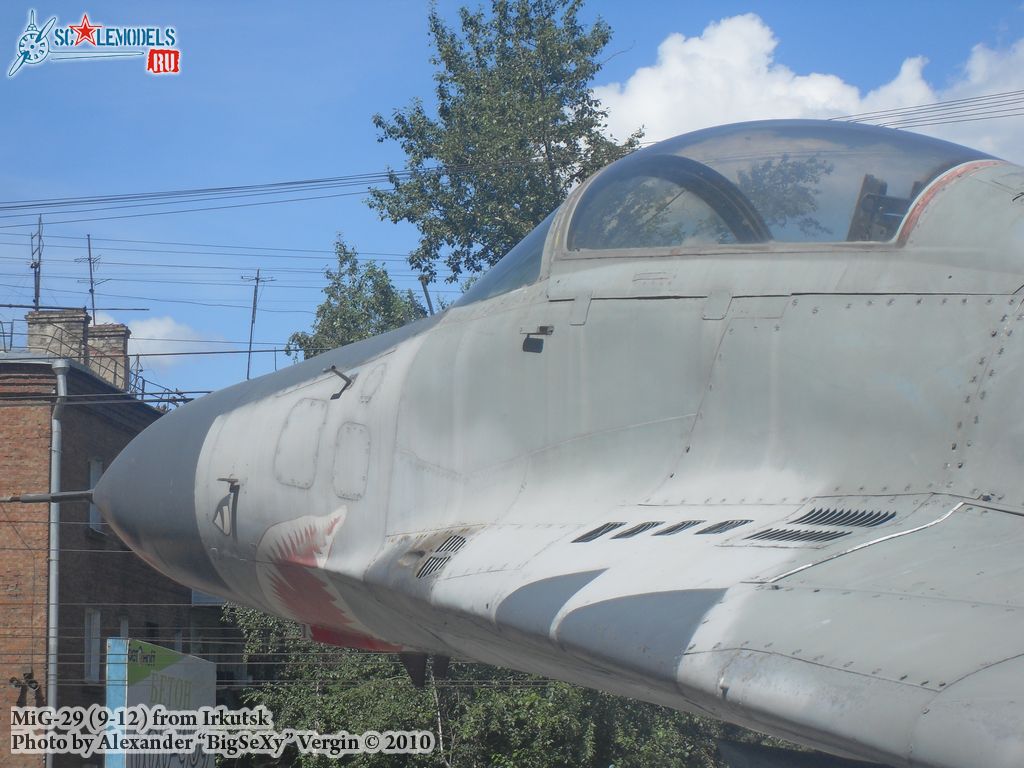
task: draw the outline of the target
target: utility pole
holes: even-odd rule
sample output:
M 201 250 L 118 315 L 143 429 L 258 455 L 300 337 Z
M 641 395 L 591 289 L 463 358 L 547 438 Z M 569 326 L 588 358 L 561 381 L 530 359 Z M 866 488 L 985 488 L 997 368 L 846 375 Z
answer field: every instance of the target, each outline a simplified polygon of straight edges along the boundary
M 421 275 L 418 281 L 420 281 L 430 315 L 434 315 L 434 309 L 427 285 L 428 279 L 426 275 Z
M 251 277 L 243 276 L 241 280 L 253 282 L 253 292 L 251 318 L 249 335 L 246 379 L 249 380 L 251 376 L 251 358 L 253 342 L 253 337 L 256 318 L 259 286 L 261 282 L 272 282 L 275 278 L 265 278 L 261 277 L 261 271 L 258 267 L 255 277 Z
M 91 250 L 91 235 L 87 233 L 87 250 L 88 254 L 85 259 L 79 258 L 74 260 L 77 262 L 87 261 L 89 269 L 89 292 L 91 300 L 92 312 L 92 324 L 96 326 L 95 288 L 96 282 L 94 278 L 94 265 L 99 262 L 99 257 L 93 258 Z M 106 281 L 98 281 L 102 283 Z
M 34 310 L 39 312 L 40 306 L 41 276 L 41 271 L 43 248 L 43 226 L 41 214 L 38 219 L 38 225 L 37 232 L 30 234 L 31 259 L 30 266 L 34 273 Z

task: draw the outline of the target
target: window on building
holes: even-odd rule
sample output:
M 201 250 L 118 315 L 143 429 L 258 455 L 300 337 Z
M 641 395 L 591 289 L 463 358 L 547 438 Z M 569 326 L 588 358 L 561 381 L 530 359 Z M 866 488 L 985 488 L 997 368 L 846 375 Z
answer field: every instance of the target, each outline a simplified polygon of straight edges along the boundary
M 87 609 L 85 613 L 84 642 L 84 680 L 97 683 L 100 679 L 101 643 L 101 616 L 99 610 Z
M 104 465 L 101 459 L 93 458 L 89 460 L 89 488 L 95 488 L 104 470 Z M 90 529 L 100 532 L 104 531 L 104 525 L 101 514 L 98 507 L 94 503 L 90 502 L 89 507 L 89 514 L 88 521 Z

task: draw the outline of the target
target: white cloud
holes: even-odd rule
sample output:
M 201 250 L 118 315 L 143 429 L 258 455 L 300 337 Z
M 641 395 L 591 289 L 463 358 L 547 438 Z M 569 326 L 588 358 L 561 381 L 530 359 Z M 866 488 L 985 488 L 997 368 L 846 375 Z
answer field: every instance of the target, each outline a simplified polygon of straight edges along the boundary
M 160 316 L 131 321 L 127 323 L 131 332 L 129 340 L 129 355 L 149 355 L 142 358 L 143 367 L 148 370 L 164 370 L 184 360 L 183 356 L 153 356 L 153 353 L 210 350 L 210 345 L 201 343 L 202 335 L 190 326 L 169 316 Z M 109 314 L 97 312 L 97 323 L 109 323 L 120 322 Z
M 982 45 L 975 46 L 964 66 L 963 76 L 950 87 L 940 92 L 939 97 L 944 100 L 957 99 L 1024 89 L 1024 38 L 1005 49 L 994 50 Z M 972 146 L 1016 162 L 1024 164 L 1024 143 L 1020 117 L 1009 117 L 1001 119 L 956 123 L 928 130 L 935 135 Z
M 964 64 L 961 77 L 946 88 L 936 89 L 925 80 L 926 58 L 908 57 L 889 83 L 866 93 L 835 75 L 824 73 L 798 74 L 773 58 L 779 40 L 760 17 L 750 13 L 710 23 L 696 38 L 673 32 L 659 45 L 656 64 L 638 69 L 625 83 L 612 83 L 594 88 L 595 94 L 609 110 L 609 132 L 620 139 L 642 124 L 648 140 L 659 140 L 704 127 L 748 120 L 787 118 L 825 118 L 968 97 L 1024 88 L 1024 39 L 1007 49 L 993 50 L 978 44 Z M 1019 117 L 912 129 L 966 144 L 1012 160 L 1024 161 L 1024 147 L 1020 147 Z

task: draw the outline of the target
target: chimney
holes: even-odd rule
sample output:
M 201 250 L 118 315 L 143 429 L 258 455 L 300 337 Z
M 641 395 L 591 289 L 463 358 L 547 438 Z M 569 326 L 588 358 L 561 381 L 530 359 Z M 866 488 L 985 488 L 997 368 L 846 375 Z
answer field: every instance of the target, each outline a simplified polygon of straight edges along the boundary
M 85 309 L 75 309 L 47 310 L 29 312 L 26 317 L 28 328 L 28 350 L 50 357 L 63 357 L 85 362 L 87 351 L 89 328 L 89 317 Z
M 131 332 L 126 325 L 115 323 L 92 325 L 89 330 L 90 359 L 88 364 L 93 371 L 113 385 L 123 390 L 127 389 L 129 384 L 129 371 L 128 340 Z
M 119 389 L 127 389 L 130 382 L 129 374 L 128 339 L 131 331 L 123 324 L 113 324 L 89 325 L 90 317 L 84 308 L 36 311 L 27 314 L 29 350 L 48 357 L 70 358 L 86 365 L 97 375 Z

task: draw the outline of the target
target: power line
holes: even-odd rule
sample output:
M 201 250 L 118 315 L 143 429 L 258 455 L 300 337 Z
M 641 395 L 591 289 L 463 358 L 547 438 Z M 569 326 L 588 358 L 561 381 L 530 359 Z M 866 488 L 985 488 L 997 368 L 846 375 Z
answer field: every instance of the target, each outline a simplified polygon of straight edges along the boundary
M 188 285 L 212 285 L 237 286 L 236 282 L 225 280 L 212 280 L 208 277 L 197 275 L 178 278 L 167 277 L 162 274 L 151 275 L 144 277 L 109 277 L 97 282 L 115 282 L 153 284 Z M 297 282 L 303 278 L 293 277 L 296 282 L 282 283 L 277 287 L 310 290 L 322 290 L 325 284 L 322 278 L 318 279 L 312 278 L 307 281 Z M 50 274 L 47 279 L 54 280 L 85 282 L 80 276 L 69 274 Z M 390 273 L 392 278 L 416 278 L 416 274 L 408 273 Z M 20 273 L 14 272 L 0 272 L 0 276 L 7 277 L 18 277 Z M 168 274 L 183 275 L 182 270 L 194 268 L 190 265 L 182 265 L 182 269 Z M 238 267 L 228 268 L 235 272 L 239 271 Z M 276 270 L 267 270 L 262 272 L 276 273 Z
M 390 170 L 378 173 L 256 185 L 157 192 L 16 201 L 0 203 L 0 211 L 28 209 L 35 211 L 41 208 L 54 209 L 57 215 L 104 211 L 153 205 L 172 205 L 190 203 L 197 200 L 236 199 L 261 195 L 282 194 L 376 183 L 393 184 L 416 174 L 454 175 L 473 170 L 488 169 L 497 170 L 503 167 L 528 165 L 541 161 L 529 160 L 482 164 L 468 164 L 399 171 Z M 77 219 L 51 220 L 50 224 L 61 224 L 163 215 L 213 210 L 219 210 L 352 196 L 366 196 L 373 190 L 368 187 L 364 190 L 303 197 L 292 197 L 259 202 L 180 209 Z M 98 208 L 74 210 L 79 206 L 97 203 L 127 202 L 129 205 L 106 205 Z M 28 226 L 23 223 L 0 225 L 0 229 Z M 135 204 L 131 201 L 155 200 L 159 201 Z M 25 216 L 31 214 L 21 213 L 13 216 Z
M 322 253 L 334 255 L 335 251 L 331 249 L 317 249 L 286 247 L 241 245 L 220 244 L 134 239 L 112 238 L 96 238 L 98 241 L 158 245 L 170 245 L 191 247 L 236 249 L 252 251 L 273 251 L 303 253 Z M 395 256 L 403 256 L 407 254 L 364 252 L 372 255 Z M 70 236 L 51 235 L 51 237 L 61 239 L 75 239 Z
M 200 350 L 178 351 L 148 352 L 130 352 L 129 357 L 164 357 L 250 354 L 249 350 Z M 42 359 L 56 359 L 51 355 L 42 357 L 38 355 L 19 357 L 6 354 L 0 357 L 0 362 L 25 362 L 38 361 Z M 252 349 L 251 354 L 264 353 L 282 353 L 288 350 L 284 347 L 262 349 Z M 119 354 L 93 354 L 89 356 L 94 359 L 112 359 L 121 358 Z M 334 348 L 325 348 L 318 351 L 327 351 Z
M 240 309 L 249 309 L 251 305 L 239 303 L 205 302 L 189 299 L 167 298 L 109 293 L 105 293 L 106 297 L 125 298 L 156 303 L 186 304 L 201 306 Z M 299 310 L 275 309 L 264 307 L 261 311 L 273 313 L 316 315 L 316 310 Z M 307 305 L 311 302 L 305 300 L 268 300 L 268 303 L 283 304 L 302 304 Z M 62 289 L 47 288 L 48 292 L 82 296 L 84 292 Z M 441 289 L 433 292 L 451 295 L 461 295 L 461 291 L 454 289 Z M 0 287 L 6 287 L 18 290 L 23 290 L 23 286 L 0 283 Z
M 148 301 L 156 303 L 163 303 L 182 304 L 211 307 L 249 309 L 247 304 L 232 304 L 181 299 L 161 298 L 146 296 L 106 293 L 107 297 L 124 298 L 129 298 L 142 301 Z M 316 315 L 315 310 L 296 310 L 270 309 L 264 308 L 264 312 Z M 81 292 L 58 289 L 46 289 L 53 293 L 81 295 Z M 8 284 L 0 284 L 0 287 L 20 289 L 22 287 Z
M 917 105 L 852 114 L 832 119 L 873 124 L 883 127 L 908 128 L 943 125 L 1020 116 L 1024 116 L 1024 90 L 1016 90 Z
M 94 394 L 88 393 L 72 394 L 65 395 L 67 403 L 90 403 L 104 401 L 114 398 L 127 402 L 138 402 L 137 398 L 127 393 L 115 394 L 117 393 L 104 393 Z M 43 399 L 52 399 L 58 396 L 51 394 L 28 394 L 6 395 L 0 394 L 0 402 L 34 402 Z M 213 390 L 170 390 L 168 394 L 179 395 L 193 394 L 198 395 L 210 394 Z
M 154 337 L 138 336 L 132 333 L 131 340 L 136 341 L 147 341 L 174 342 L 194 344 L 221 344 L 244 345 L 248 343 L 246 340 L 232 340 L 197 338 L 184 338 Z M 254 341 L 253 345 L 284 347 L 288 342 L 274 341 Z M 14 336 L 28 336 L 26 331 L 15 331 Z M 329 348 L 323 348 L 324 352 Z
M 316 196 L 310 196 L 277 200 L 216 206 L 197 207 L 145 213 L 125 214 L 111 216 L 89 217 L 73 219 L 63 219 L 53 220 L 48 223 L 57 225 L 73 223 L 114 220 L 197 212 L 223 210 L 272 205 L 286 203 L 328 199 L 349 196 L 364 196 L 367 192 L 347 192 Z M 33 225 L 23 223 L 0 225 L 0 229 L 9 229 Z
M 288 247 L 259 246 L 201 243 L 173 241 L 115 238 L 96 238 L 105 242 L 114 242 L 144 244 L 167 245 L 210 248 L 223 248 L 249 250 L 262 250 L 309 253 L 325 253 L 334 255 L 335 251 L 331 249 L 311 249 Z M 61 239 L 73 239 L 72 236 L 64 236 L 54 235 L 53 237 Z M 399 254 L 387 254 L 391 255 L 401 255 Z
M 1024 99 L 1024 90 L 1015 90 L 959 99 L 947 100 L 904 107 L 899 107 L 852 114 L 834 118 L 832 120 L 856 121 L 881 119 L 887 119 L 893 116 L 907 113 L 944 111 L 951 108 L 956 109 L 975 104 L 1001 103 L 1007 99 L 1014 100 Z
M 211 264 L 183 262 L 148 262 L 107 260 L 103 263 L 108 265 L 153 268 L 207 270 L 229 271 L 236 272 L 240 269 L 238 265 Z M 266 271 L 275 273 L 324 275 L 324 269 L 315 267 L 273 267 Z M 49 261 L 64 264 L 78 263 L 79 259 L 70 259 L 54 258 Z M 21 257 L 0 255 L 0 260 L 7 261 L 22 261 Z M 70 246 L 55 246 L 51 244 L 50 247 L 72 247 Z M 201 255 L 219 255 L 214 253 Z M 293 258 L 291 257 L 275 257 L 279 258 Z M 0 243 L 1 246 L 8 243 Z M 14 274 L 24 274 L 19 272 Z
M 340 186 L 361 184 L 386 183 L 392 178 L 408 177 L 413 171 L 383 171 L 318 178 L 218 187 L 207 187 L 127 193 L 56 198 L 41 198 L 0 202 L 0 210 L 9 210 L 23 208 L 57 207 L 73 205 L 128 202 L 132 201 L 218 195 L 230 197 L 258 192 L 276 191 L 281 193 L 312 188 L 323 188 L 330 185 Z M 431 168 L 424 171 L 433 173 L 441 168 Z M 474 167 L 467 165 L 462 168 Z
M 71 406 L 120 405 L 129 405 L 136 406 L 140 405 L 165 406 L 186 404 L 194 398 L 176 398 L 171 390 L 160 397 L 141 397 L 129 396 L 125 398 L 117 399 L 70 403 Z M 4 402 L 4 398 L 0 398 L 0 409 L 11 408 L 44 407 L 48 408 L 52 405 L 52 401 L 29 401 L 9 403 Z
M 115 251 L 129 253 L 145 253 L 208 256 L 228 256 L 236 258 L 283 259 L 292 260 L 307 260 L 324 262 L 329 260 L 320 256 L 312 256 L 284 253 L 277 254 L 261 252 L 269 249 L 262 249 L 255 247 L 245 250 L 252 251 L 235 253 L 226 251 L 206 250 L 182 250 L 127 248 L 107 246 L 103 251 Z M 395 252 L 384 252 L 359 250 L 356 257 L 361 260 L 371 260 L 375 262 L 407 263 L 408 255 Z M 85 246 L 56 244 L 50 243 L 49 248 L 56 248 L 82 250 Z M 310 252 L 333 256 L 337 255 L 334 251 L 311 249 L 306 249 Z M 23 244 L 15 241 L 0 241 L 0 245 L 23 246 Z M 147 265 L 153 262 L 135 262 L 131 264 Z M 51 234 L 48 238 L 59 237 Z M 92 238 L 98 242 L 102 238 Z M 14 236 L 12 232 L 7 236 Z M 57 261 L 71 261 L 57 259 Z M 322 272 L 322 268 L 315 271 Z M 226 248 L 233 246 L 220 246 Z
M 885 127 L 908 128 L 955 124 L 1010 117 L 1024 116 L 1024 111 L 1019 111 L 1008 114 L 980 117 L 931 121 L 920 120 L 903 124 L 879 124 Z
M 526 166 L 544 163 L 541 159 L 507 160 L 489 163 L 465 163 L 399 170 L 389 169 L 371 172 L 310 179 L 292 180 L 220 187 L 207 187 L 130 193 L 6 201 L 0 201 L 0 210 L 54 208 L 93 204 L 109 204 L 147 200 L 173 200 L 186 202 L 196 198 L 235 198 L 261 194 L 285 194 L 310 190 L 377 184 L 389 184 L 409 178 L 417 174 L 452 175 L 481 170 L 495 170 L 515 166 Z
M 82 208 L 83 203 L 70 203 L 57 206 L 63 210 L 57 211 L 57 215 L 75 214 L 112 211 L 139 208 L 166 206 L 187 202 L 196 202 L 231 199 L 230 200 L 283 194 L 277 191 L 269 191 L 227 195 L 207 195 L 191 196 L 178 200 L 163 200 L 145 203 L 131 203 L 120 205 L 109 205 L 91 208 Z M 40 206 L 33 206 L 33 213 L 12 213 L 0 215 L 0 219 L 20 218 L 32 215 L 40 207 L 47 208 L 51 206 L 44 204 Z M 310 186 L 302 189 L 312 191 L 336 188 L 349 185 L 325 185 L 323 186 Z M 285 202 L 293 198 L 282 198 L 274 202 Z M 0 210 L 9 210 L 1 205 Z M 365 194 L 362 192 L 353 194 Z

